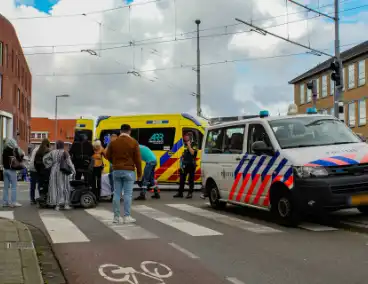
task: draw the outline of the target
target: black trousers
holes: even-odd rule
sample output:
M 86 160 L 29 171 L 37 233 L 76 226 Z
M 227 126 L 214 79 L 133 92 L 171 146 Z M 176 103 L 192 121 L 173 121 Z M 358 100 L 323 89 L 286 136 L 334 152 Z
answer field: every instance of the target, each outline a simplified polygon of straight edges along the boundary
M 179 193 L 181 193 L 181 195 L 184 191 L 185 183 L 188 176 L 189 189 L 189 193 L 193 193 L 194 189 L 194 185 L 195 173 L 196 168 L 195 165 L 187 165 L 182 169 L 180 171 L 180 180 Z
M 93 168 L 92 183 L 92 188 L 93 192 L 98 200 L 100 200 L 101 192 L 101 179 L 103 167 L 95 167 Z

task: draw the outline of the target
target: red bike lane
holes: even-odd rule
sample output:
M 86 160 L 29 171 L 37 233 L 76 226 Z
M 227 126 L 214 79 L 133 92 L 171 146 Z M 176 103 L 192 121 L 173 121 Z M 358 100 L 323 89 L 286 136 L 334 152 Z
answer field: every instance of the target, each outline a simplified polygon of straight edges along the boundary
M 69 284 L 102 284 L 115 283 L 138 284 L 199 284 L 206 283 L 217 284 L 224 283 L 224 279 L 210 271 L 206 269 L 203 263 L 196 259 L 192 259 L 160 240 L 132 240 L 128 241 L 123 240 L 110 243 L 105 243 L 99 242 L 59 244 L 54 245 L 54 251 L 62 267 Z

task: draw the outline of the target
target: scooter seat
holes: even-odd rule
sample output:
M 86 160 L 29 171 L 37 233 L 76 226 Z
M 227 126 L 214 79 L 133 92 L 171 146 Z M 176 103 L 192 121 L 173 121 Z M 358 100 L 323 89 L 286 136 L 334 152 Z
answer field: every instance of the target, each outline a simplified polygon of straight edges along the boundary
M 71 182 L 70 180 L 70 185 L 73 187 L 85 186 L 87 184 L 86 181 L 78 180 L 72 180 Z

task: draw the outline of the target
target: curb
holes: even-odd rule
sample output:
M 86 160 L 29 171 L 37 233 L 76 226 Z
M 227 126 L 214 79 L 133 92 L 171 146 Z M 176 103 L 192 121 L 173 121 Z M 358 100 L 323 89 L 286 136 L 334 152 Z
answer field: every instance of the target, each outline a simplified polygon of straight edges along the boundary
M 20 222 L 15 220 L 11 220 L 7 219 L 8 221 L 14 224 L 17 229 L 19 237 L 19 242 L 8 243 L 9 245 L 14 244 L 18 246 L 18 250 L 20 254 L 21 263 L 22 263 L 23 276 L 25 284 L 44 284 L 44 282 L 39 264 L 39 262 L 34 244 L 32 235 L 28 227 L 24 224 Z M 7 218 L 0 218 L 1 219 L 5 219 Z

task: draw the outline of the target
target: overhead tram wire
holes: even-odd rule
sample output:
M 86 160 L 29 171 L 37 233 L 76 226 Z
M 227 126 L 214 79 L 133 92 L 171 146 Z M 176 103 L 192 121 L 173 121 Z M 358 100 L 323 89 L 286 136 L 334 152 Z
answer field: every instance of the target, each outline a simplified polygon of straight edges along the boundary
M 69 17 L 75 17 L 87 15 L 98 14 L 109 12 L 136 6 L 140 6 L 155 3 L 162 2 L 165 0 L 151 0 L 146 2 L 138 3 L 134 3 L 127 5 L 120 6 L 113 8 L 88 12 L 86 13 L 65 14 L 59 15 L 39 16 L 27 17 L 23 17 L 11 18 L 8 20 L 12 21 L 23 20 L 44 19 L 60 18 Z
M 25 46 L 21 47 L 24 49 L 31 48 L 43 48 L 62 47 L 85 46 L 93 46 L 96 44 L 92 43 L 88 43 L 84 44 L 74 44 L 58 45 L 36 46 Z M 236 23 L 233 24 L 225 25 L 210 28 L 200 29 L 200 32 L 214 30 L 224 29 L 229 27 L 238 26 L 242 24 Z M 148 38 L 140 40 L 136 40 L 135 42 L 141 42 L 155 40 L 163 39 L 171 37 L 176 38 L 177 35 L 166 35 L 168 36 L 164 36 Z M 255 22 L 272 20 L 278 18 L 287 16 L 285 15 L 287 14 L 283 14 L 281 15 L 265 18 L 252 20 Z M 187 34 L 192 34 L 197 32 L 197 30 L 193 31 L 185 32 L 180 33 L 179 36 L 183 36 Z M 119 42 L 115 42 L 117 43 L 102 43 L 103 45 L 107 45 L 126 44 L 126 41 L 125 43 Z M 304 9 L 303 11 L 298 11 L 291 13 L 289 13 L 289 15 L 300 14 L 305 13 Z M 328 7 L 333 6 L 333 4 L 328 4 L 323 6 L 319 7 L 321 8 Z M 307 19 L 302 19 L 300 20 L 294 21 L 288 23 L 292 23 L 300 21 L 304 21 Z M 313 17 L 309 18 L 310 19 L 318 18 L 319 16 L 318 15 Z M 79 14 L 84 16 L 88 16 L 88 14 Z M 340 2 L 344 2 L 349 1 L 351 0 L 344 0 Z M 231 33 L 226 33 L 229 34 L 233 34 Z
M 163 37 L 158 37 L 146 39 L 138 40 L 134 41 L 134 46 L 141 46 L 159 44 L 167 43 L 184 41 L 194 39 L 196 39 L 196 36 L 183 38 L 179 38 L 167 40 L 149 42 L 143 43 L 146 41 L 160 39 L 169 37 L 168 35 Z M 45 52 L 23 53 L 25 55 L 44 55 L 61 54 L 65 54 L 80 53 L 80 49 L 75 51 L 65 51 Z M 229 33 L 228 32 L 217 34 L 203 35 L 199 38 L 208 38 L 233 35 L 251 32 L 251 30 L 247 30 L 245 31 L 241 31 Z M 321 16 L 317 15 L 315 16 L 309 17 L 306 19 L 301 19 L 285 23 L 264 27 L 264 29 L 268 29 L 278 27 L 289 24 L 318 18 Z M 23 47 L 25 48 L 48 48 L 63 47 L 84 46 L 88 46 L 88 44 L 78 44 L 74 45 L 68 45 L 34 46 Z M 107 50 L 111 50 L 131 47 L 131 43 L 124 43 L 126 44 L 110 47 L 101 48 L 102 51 Z M 341 11 L 340 13 L 346 12 L 357 9 L 361 8 L 368 7 L 368 4 L 366 4 L 346 9 Z M 91 45 L 95 46 L 97 43 Z M 103 42 L 102 45 L 106 45 Z M 100 49 L 94 49 L 97 51 Z
M 290 54 L 278 55 L 263 57 L 245 58 L 229 60 L 225 60 L 203 63 L 199 66 L 203 67 L 210 66 L 222 64 L 242 62 L 263 60 L 283 58 L 306 55 L 309 53 L 301 52 L 303 53 L 294 53 Z M 48 74 L 36 74 L 32 77 L 70 77 L 97 76 L 120 75 L 129 75 L 129 71 L 123 72 L 109 72 L 101 73 L 103 72 L 93 73 L 86 73 L 64 74 L 54 74 L 56 73 Z M 160 71 L 172 70 L 186 68 L 192 68 L 197 66 L 194 63 L 189 65 L 181 66 L 175 66 L 162 68 L 158 68 L 143 70 L 135 70 L 136 72 L 141 73 Z M 359 44 L 360 43 L 352 43 L 350 44 L 341 45 L 340 47 Z M 328 50 L 327 48 L 322 50 Z M 361 43 L 365 41 L 359 42 Z

